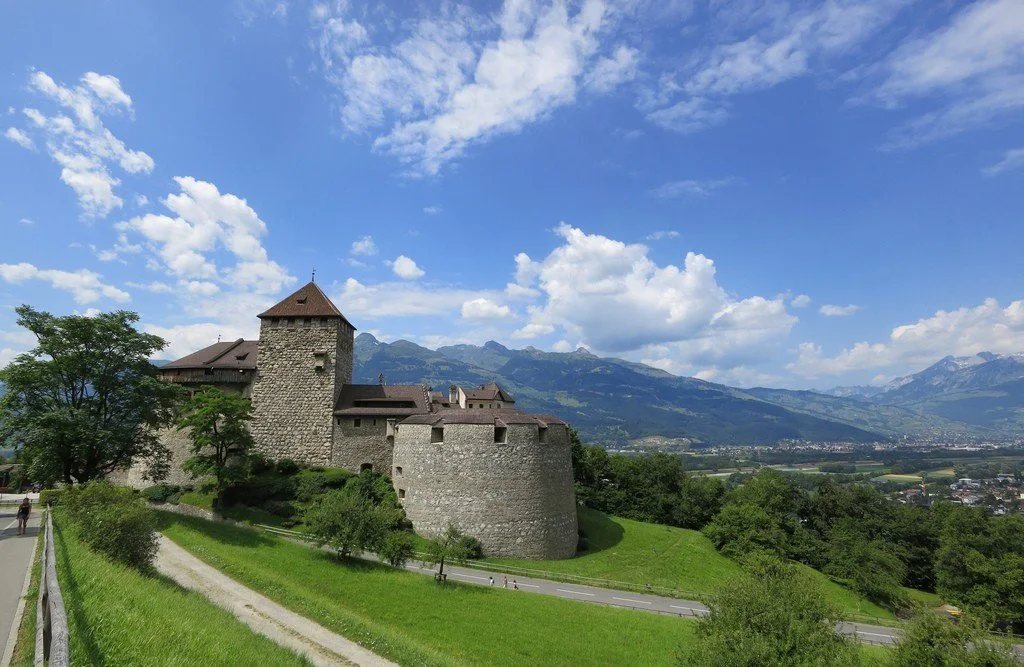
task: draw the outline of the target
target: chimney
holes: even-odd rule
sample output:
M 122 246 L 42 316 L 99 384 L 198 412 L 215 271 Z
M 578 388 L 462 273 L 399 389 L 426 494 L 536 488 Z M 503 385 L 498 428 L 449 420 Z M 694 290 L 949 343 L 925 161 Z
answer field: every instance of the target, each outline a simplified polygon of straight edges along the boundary
M 378 379 L 379 385 L 383 386 L 386 384 L 385 380 L 385 376 L 383 372 L 381 372 L 378 377 Z
M 454 406 L 458 403 L 458 390 L 457 385 L 453 384 L 449 386 L 449 403 Z

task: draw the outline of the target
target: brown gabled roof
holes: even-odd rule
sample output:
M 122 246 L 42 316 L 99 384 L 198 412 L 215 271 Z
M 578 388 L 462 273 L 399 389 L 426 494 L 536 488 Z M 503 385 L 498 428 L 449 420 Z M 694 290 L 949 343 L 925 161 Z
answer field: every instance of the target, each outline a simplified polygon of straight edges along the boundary
M 467 399 L 476 400 L 498 400 L 506 402 L 514 403 L 514 399 L 498 385 L 494 381 L 486 384 L 481 385 L 479 389 L 468 390 L 464 390 Z
M 403 416 L 429 412 L 428 391 L 424 385 L 391 385 L 369 384 L 362 385 L 345 384 L 339 393 L 335 408 L 335 414 L 348 415 L 384 415 Z
M 537 424 L 544 427 L 550 424 L 563 425 L 563 421 L 553 415 L 539 414 L 528 414 L 512 408 L 492 409 L 441 409 L 429 414 L 415 414 L 400 422 L 406 424 L 431 424 L 435 425 L 454 424 Z
M 341 319 L 352 326 L 340 311 L 315 282 L 310 282 L 266 311 L 258 315 L 259 318 L 272 317 L 336 317 Z
M 184 357 L 161 366 L 159 370 L 189 369 L 202 368 L 248 370 L 254 370 L 257 365 L 258 341 L 248 341 L 240 339 L 232 342 L 219 342 Z

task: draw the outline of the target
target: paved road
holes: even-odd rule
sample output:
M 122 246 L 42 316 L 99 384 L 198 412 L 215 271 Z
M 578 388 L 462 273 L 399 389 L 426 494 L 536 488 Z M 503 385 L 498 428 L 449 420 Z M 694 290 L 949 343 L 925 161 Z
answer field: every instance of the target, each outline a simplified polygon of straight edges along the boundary
M 37 533 L 38 535 L 40 514 L 34 505 L 26 536 L 17 536 L 16 505 L 0 505 L 0 655 L 3 655 L 6 643 L 9 637 L 31 558 Z

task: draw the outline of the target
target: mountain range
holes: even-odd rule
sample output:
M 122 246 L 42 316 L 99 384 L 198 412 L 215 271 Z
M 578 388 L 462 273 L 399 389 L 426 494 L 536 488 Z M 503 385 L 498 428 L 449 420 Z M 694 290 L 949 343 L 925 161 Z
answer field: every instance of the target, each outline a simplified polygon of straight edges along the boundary
M 656 368 L 619 359 L 598 357 L 584 349 L 566 353 L 545 352 L 532 348 L 513 350 L 491 340 L 482 346 L 456 345 L 432 350 L 404 340 L 386 344 L 365 333 L 355 339 L 354 382 L 376 383 L 381 373 L 390 384 L 425 383 L 442 392 L 452 383 L 470 387 L 494 380 L 512 393 L 523 411 L 554 413 L 575 426 L 586 440 L 616 447 L 627 444 L 773 444 L 785 439 L 868 442 L 882 440 L 957 437 L 1002 439 L 1020 434 L 1024 418 L 1024 356 L 978 355 L 978 361 L 949 357 L 921 372 L 881 388 L 836 388 L 827 393 L 763 388 L 739 389 L 692 378 L 676 376 Z

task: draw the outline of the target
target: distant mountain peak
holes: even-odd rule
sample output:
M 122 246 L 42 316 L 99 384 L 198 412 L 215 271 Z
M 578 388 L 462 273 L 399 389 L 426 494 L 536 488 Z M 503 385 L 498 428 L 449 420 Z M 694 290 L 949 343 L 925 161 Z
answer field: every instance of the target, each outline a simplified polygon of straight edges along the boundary
M 379 345 L 379 341 L 372 334 L 363 332 L 356 337 L 355 341 L 362 344 L 366 345 L 371 344 L 375 345 Z
M 588 357 L 597 358 L 590 350 L 585 347 L 580 346 L 572 354 L 580 356 Z
M 509 349 L 503 345 L 493 340 L 490 340 L 484 343 L 483 348 L 489 350 L 497 352 L 508 353 Z

